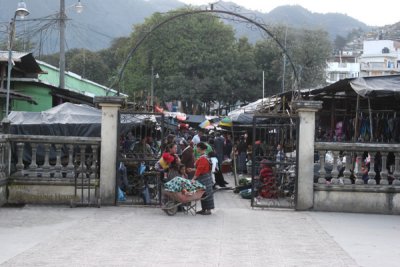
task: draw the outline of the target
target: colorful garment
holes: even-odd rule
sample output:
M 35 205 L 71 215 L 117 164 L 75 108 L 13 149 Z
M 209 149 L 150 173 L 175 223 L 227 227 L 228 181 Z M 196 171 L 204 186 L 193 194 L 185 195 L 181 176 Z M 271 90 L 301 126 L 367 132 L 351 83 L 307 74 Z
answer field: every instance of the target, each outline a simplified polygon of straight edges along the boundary
M 277 196 L 277 190 L 276 181 L 272 170 L 270 166 L 264 166 L 261 170 L 260 172 L 259 179 L 261 183 L 261 186 L 259 190 L 259 195 L 264 198 L 276 198 Z
M 198 181 L 205 186 L 206 190 L 206 191 L 201 201 L 202 210 L 207 210 L 214 209 L 214 207 L 213 188 L 212 190 L 213 182 L 211 176 L 211 164 L 208 158 L 203 154 L 196 162 L 195 164 L 196 168 L 195 176 L 197 177 L 197 181 Z
M 211 172 L 208 173 L 200 175 L 197 179 L 199 182 L 205 186 L 206 191 L 202 198 L 201 203 L 202 210 L 208 210 L 213 209 L 215 208 L 213 194 L 213 187 L 212 189 L 213 183 L 211 177 Z
M 200 189 L 206 189 L 206 187 L 201 183 L 197 181 L 196 180 L 193 184 L 190 180 L 177 176 L 168 182 L 164 184 L 165 189 L 166 191 L 175 192 L 182 192 L 184 189 L 189 192 L 194 192 Z
M 205 150 L 205 155 L 208 155 L 209 152 L 213 151 L 213 149 L 210 144 L 206 143 L 205 143 L 207 147 L 206 152 Z M 194 147 L 194 156 L 196 160 L 201 156 L 199 152 L 197 151 L 197 147 Z
M 198 177 L 204 174 L 210 173 L 211 171 L 211 166 L 210 162 L 206 156 L 204 155 L 203 155 L 196 161 L 195 165 L 196 169 L 195 176 Z

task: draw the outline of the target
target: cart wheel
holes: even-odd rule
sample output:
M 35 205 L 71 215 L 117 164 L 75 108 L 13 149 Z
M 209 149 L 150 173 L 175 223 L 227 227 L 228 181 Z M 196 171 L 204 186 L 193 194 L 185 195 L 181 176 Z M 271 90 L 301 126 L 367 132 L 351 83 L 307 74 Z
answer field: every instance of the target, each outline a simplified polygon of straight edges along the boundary
M 178 209 L 178 205 L 173 201 L 168 201 L 165 205 L 164 209 L 163 207 L 164 212 L 168 213 L 167 214 L 167 215 L 172 216 L 176 214 Z

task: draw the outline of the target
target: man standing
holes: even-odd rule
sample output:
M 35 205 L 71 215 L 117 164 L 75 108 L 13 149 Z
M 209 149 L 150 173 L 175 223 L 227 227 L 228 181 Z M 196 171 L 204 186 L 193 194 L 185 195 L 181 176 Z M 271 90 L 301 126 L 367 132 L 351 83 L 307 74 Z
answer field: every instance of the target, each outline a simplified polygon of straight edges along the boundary
M 220 132 L 218 132 L 216 133 L 216 137 L 214 140 L 214 144 L 217 160 L 218 158 L 219 168 L 222 163 L 224 158 L 224 146 L 225 140 L 223 136 L 222 137 Z
M 238 146 L 237 144 L 238 160 L 238 170 L 239 174 L 247 173 L 246 165 L 247 151 L 247 144 L 245 138 L 245 136 L 241 136 L 239 142 Z
M 188 141 L 190 142 L 186 144 L 186 148 L 183 149 L 181 157 L 181 162 L 184 166 L 185 164 L 187 175 L 188 173 L 188 178 L 190 179 L 193 177 L 194 173 L 194 165 L 195 161 L 194 154 L 193 143 L 192 141 Z

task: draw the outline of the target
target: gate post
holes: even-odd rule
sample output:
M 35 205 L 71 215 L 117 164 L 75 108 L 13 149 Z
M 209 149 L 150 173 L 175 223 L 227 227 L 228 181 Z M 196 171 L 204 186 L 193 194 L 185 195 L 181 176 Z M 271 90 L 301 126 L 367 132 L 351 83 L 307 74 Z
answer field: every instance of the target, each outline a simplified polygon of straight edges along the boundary
M 296 193 L 296 210 L 307 210 L 312 208 L 314 195 L 313 188 L 313 177 L 314 155 L 315 129 L 315 113 L 322 108 L 322 101 L 296 101 L 292 103 L 294 110 L 296 110 L 299 117 L 299 130 L 297 138 L 298 139 L 297 152 L 297 157 L 298 175 Z
M 100 106 L 102 111 L 101 132 L 101 143 L 100 166 L 100 194 L 101 204 L 110 205 L 115 205 L 116 195 L 116 172 L 118 144 L 117 139 L 118 141 L 118 111 L 124 101 L 124 97 L 114 97 L 101 96 L 99 97 L 95 97 L 94 102 Z

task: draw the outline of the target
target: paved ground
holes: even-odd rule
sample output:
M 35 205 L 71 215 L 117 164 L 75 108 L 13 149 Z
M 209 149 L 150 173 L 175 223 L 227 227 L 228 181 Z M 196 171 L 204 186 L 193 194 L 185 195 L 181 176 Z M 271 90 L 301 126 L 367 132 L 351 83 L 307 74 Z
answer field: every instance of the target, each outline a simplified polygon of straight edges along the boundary
M 0 266 L 336 266 L 398 266 L 400 258 L 398 242 L 400 235 L 400 216 L 329 213 L 297 212 L 286 210 L 254 210 L 250 208 L 248 200 L 241 199 L 230 191 L 221 191 L 215 194 L 216 208 L 212 216 L 190 216 L 179 213 L 174 216 L 167 216 L 161 209 L 122 207 L 82 208 L 71 209 L 59 206 L 26 206 L 22 208 L 0 208 Z

